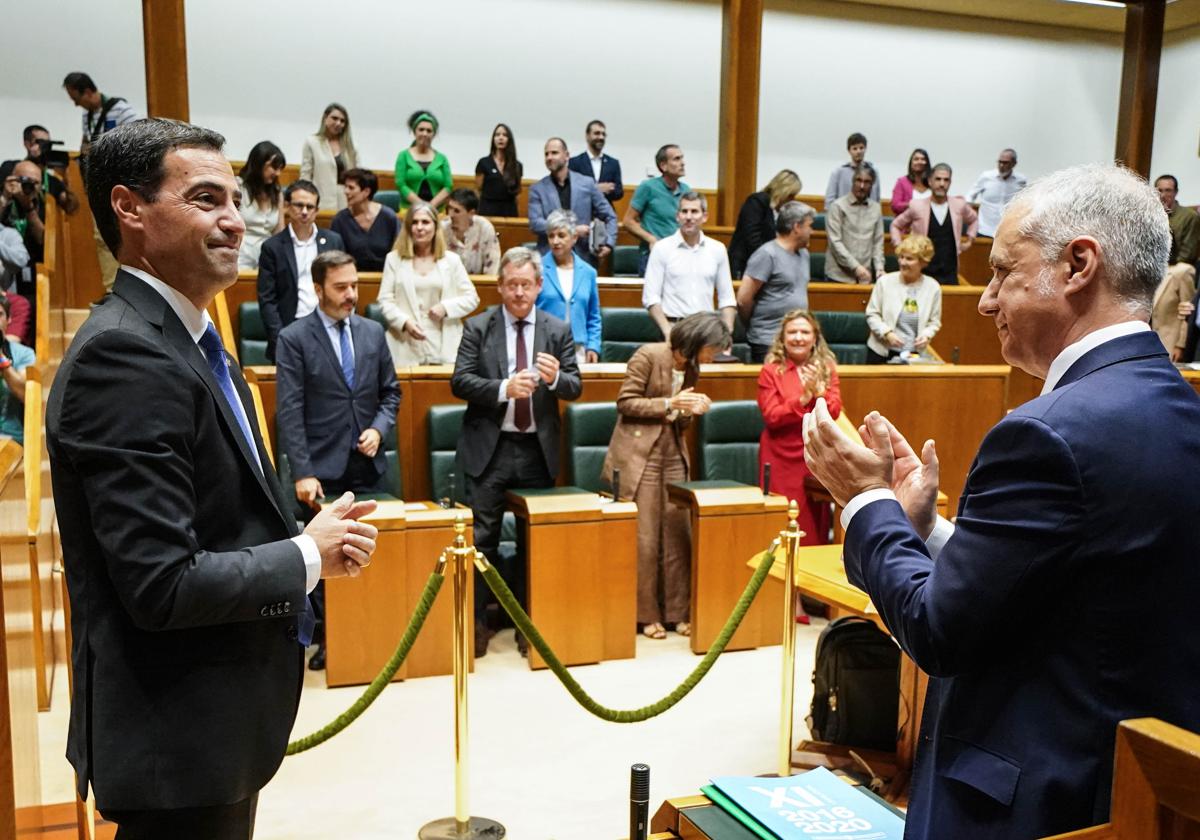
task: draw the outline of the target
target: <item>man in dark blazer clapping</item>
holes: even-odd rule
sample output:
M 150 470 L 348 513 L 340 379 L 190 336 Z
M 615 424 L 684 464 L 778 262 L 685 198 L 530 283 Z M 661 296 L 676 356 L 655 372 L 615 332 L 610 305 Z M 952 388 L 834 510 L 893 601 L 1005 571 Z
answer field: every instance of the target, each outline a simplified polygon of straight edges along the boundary
M 258 794 L 282 761 L 299 700 L 307 594 L 321 577 L 359 573 L 375 548 L 376 528 L 353 520 L 376 506 L 346 496 L 318 515 L 300 535 L 261 438 L 252 398 L 205 310 L 217 294 L 236 280 L 238 251 L 245 227 L 235 204 L 239 191 L 218 133 L 172 120 L 150 119 L 119 126 L 92 144 L 87 193 L 99 230 L 121 265 L 111 296 L 95 309 L 75 337 L 54 380 L 47 412 L 47 441 L 71 607 L 73 686 L 67 755 L 76 770 L 81 797 L 90 783 L 105 817 L 116 822 L 121 840 L 148 838 L 250 838 Z
M 583 391 L 570 326 L 533 306 L 541 289 L 541 263 L 535 252 L 516 246 L 502 256 L 498 284 L 502 305 L 467 321 L 451 381 L 453 395 L 468 402 L 457 453 L 466 474 L 466 490 L 473 510 L 475 546 L 499 567 L 498 547 L 506 492 L 510 489 L 551 487 L 558 473 L 560 439 L 559 400 L 574 401 Z M 477 577 L 476 596 L 476 656 L 484 656 L 489 633 L 479 620 L 487 603 L 487 587 Z M 504 575 L 522 602 L 525 574 L 522 542 L 519 534 L 516 565 Z

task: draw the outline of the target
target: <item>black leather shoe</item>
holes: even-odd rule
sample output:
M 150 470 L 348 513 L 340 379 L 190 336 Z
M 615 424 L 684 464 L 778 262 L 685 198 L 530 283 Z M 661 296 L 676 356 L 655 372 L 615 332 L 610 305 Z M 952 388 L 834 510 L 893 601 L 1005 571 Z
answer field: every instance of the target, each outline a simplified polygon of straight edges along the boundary
M 481 658 L 487 654 L 488 644 L 492 634 L 485 620 L 477 620 L 475 624 L 474 649 L 474 654 L 475 658 Z
M 316 651 L 309 660 L 308 665 L 308 669 L 314 671 L 324 670 L 326 666 L 326 649 L 323 644 L 318 646 Z
M 525 637 L 519 631 L 515 633 L 518 651 L 522 657 L 528 658 L 528 643 Z

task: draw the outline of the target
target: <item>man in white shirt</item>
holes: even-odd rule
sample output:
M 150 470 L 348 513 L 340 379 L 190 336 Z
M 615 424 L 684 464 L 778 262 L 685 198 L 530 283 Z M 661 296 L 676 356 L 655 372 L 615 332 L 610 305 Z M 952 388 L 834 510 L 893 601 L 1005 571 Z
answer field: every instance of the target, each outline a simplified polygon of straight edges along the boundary
M 706 199 L 694 190 L 681 195 L 677 217 L 679 230 L 658 242 L 651 251 L 646 270 L 642 301 L 665 338 L 669 337 L 671 324 L 693 313 L 713 311 L 714 294 L 723 320 L 732 333 L 736 313 L 736 303 L 727 251 L 724 244 L 703 234 L 702 227 L 708 220 Z
M 1014 149 L 1004 149 L 999 154 L 996 169 L 988 170 L 980 174 L 968 195 L 968 200 L 977 207 L 979 216 L 979 233 L 986 236 L 994 236 L 1005 208 L 1017 193 L 1027 185 L 1027 178 L 1015 170 L 1017 155 Z
M 865 446 L 848 441 L 821 402 L 804 423 L 805 456 L 814 474 L 843 507 L 845 570 L 850 581 L 866 591 L 901 646 L 930 677 L 905 837 L 1037 838 L 1082 828 L 1108 819 L 1116 727 L 1121 720 L 1153 716 L 1192 731 L 1200 729 L 1200 637 L 1194 631 L 1195 604 L 1200 595 L 1196 500 L 1200 494 L 1200 397 L 1174 368 L 1148 323 L 1153 294 L 1166 268 L 1171 241 L 1166 214 L 1147 182 L 1120 166 L 1088 165 L 1057 172 L 1030 185 L 1005 211 L 991 251 L 992 276 L 978 309 L 995 320 L 1005 361 L 1046 381 L 1041 395 L 1005 416 L 985 437 L 964 487 L 955 525 L 935 515 L 938 464 L 933 441 L 926 441 L 919 455 L 887 420 L 873 411 L 862 428 Z

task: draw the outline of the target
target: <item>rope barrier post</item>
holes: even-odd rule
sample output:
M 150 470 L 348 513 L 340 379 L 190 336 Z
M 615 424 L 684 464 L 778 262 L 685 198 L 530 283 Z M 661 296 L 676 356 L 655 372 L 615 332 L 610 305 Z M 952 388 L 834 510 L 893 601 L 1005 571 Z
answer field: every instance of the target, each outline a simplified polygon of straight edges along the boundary
M 796 500 L 790 500 L 787 528 L 779 533 L 784 550 L 784 572 L 782 658 L 782 694 L 780 718 L 780 738 L 778 760 L 778 776 L 782 778 L 791 776 L 791 768 L 794 704 L 795 654 L 795 572 L 802 534 L 798 524 L 799 509 Z
M 455 536 L 453 545 L 445 549 L 439 562 L 439 570 L 448 562 L 453 562 L 453 592 L 454 608 L 453 631 L 453 677 L 455 704 L 455 816 L 429 822 L 419 830 L 418 840 L 472 840 L 485 838 L 496 840 L 507 835 L 504 826 L 489 818 L 471 817 L 468 802 L 469 779 L 468 730 L 468 675 L 472 653 L 469 647 L 468 587 L 473 562 L 486 568 L 486 559 L 471 546 L 467 546 L 465 517 L 459 513 L 454 526 Z

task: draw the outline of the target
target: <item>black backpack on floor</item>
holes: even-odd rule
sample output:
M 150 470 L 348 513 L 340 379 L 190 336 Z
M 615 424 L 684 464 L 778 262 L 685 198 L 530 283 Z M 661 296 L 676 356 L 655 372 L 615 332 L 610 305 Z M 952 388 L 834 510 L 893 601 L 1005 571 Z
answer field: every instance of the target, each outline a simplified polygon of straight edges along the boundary
M 836 744 L 891 752 L 895 750 L 898 717 L 900 650 L 891 637 L 870 620 L 854 616 L 835 619 L 821 632 L 817 643 L 813 676 L 814 692 L 808 726 L 815 739 Z

